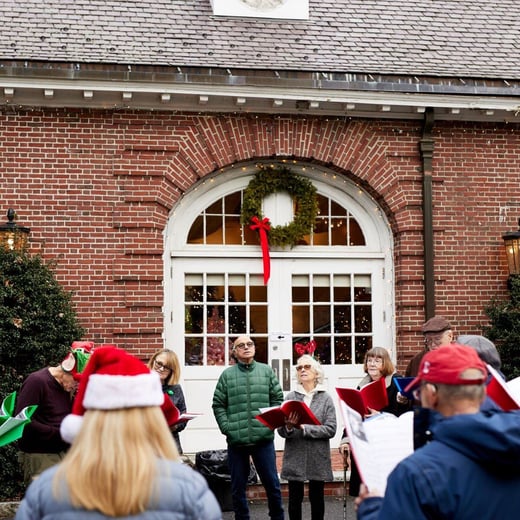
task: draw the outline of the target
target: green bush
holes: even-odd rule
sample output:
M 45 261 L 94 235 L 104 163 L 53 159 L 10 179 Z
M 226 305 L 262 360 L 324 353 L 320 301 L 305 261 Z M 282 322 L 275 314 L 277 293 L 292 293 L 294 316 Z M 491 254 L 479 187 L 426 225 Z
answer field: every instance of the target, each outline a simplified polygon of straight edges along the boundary
M 0 401 L 13 391 L 18 391 L 25 377 L 30 373 L 44 367 L 58 364 L 64 357 L 73 341 L 81 339 L 85 331 L 79 324 L 72 302 L 72 294 L 64 291 L 54 276 L 55 262 L 46 262 L 38 255 L 29 255 L 26 251 L 18 252 L 0 247 Z M 20 497 L 24 491 L 21 472 L 17 460 L 15 443 L 0 448 L 0 500 L 14 500 Z
M 511 277 L 509 281 L 510 292 L 509 299 L 503 301 L 495 299 L 491 302 L 485 310 L 490 322 L 490 326 L 484 327 L 484 335 L 494 342 L 499 352 L 502 363 L 502 371 L 508 380 L 520 376 L 520 277 Z

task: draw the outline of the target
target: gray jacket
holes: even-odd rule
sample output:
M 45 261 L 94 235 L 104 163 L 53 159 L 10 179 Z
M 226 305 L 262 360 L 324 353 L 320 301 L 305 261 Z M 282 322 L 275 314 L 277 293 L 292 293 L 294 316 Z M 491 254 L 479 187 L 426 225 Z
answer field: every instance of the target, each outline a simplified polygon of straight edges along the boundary
M 186 465 L 179 462 L 167 461 L 159 461 L 159 467 L 158 500 L 149 506 L 147 510 L 141 514 L 117 518 L 127 520 L 221 520 L 222 516 L 220 508 L 215 497 L 208 487 L 204 477 Z M 59 501 L 54 498 L 52 490 L 53 478 L 58 466 L 54 466 L 41 474 L 29 487 L 16 513 L 15 520 L 101 520 L 109 517 L 95 511 L 89 511 L 75 507 L 67 500 Z
M 281 474 L 282 479 L 298 481 L 312 480 L 323 481 L 333 481 L 333 475 L 331 467 L 330 440 L 335 435 L 337 426 L 335 408 L 332 398 L 325 390 L 318 387 L 312 398 L 310 408 L 321 424 L 317 425 L 304 425 L 304 429 L 294 429 L 289 431 L 283 426 L 276 431 L 286 439 L 285 444 Z M 287 393 L 286 400 L 296 400 L 303 401 L 304 394 L 297 391 Z

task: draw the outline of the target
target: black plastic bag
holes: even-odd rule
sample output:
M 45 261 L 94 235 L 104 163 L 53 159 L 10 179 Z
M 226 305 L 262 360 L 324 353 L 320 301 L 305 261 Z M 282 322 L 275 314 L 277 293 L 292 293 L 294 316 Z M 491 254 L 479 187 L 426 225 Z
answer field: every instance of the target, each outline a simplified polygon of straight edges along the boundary
M 195 464 L 196 468 L 203 476 L 211 478 L 220 479 L 230 482 L 231 478 L 228 462 L 228 456 L 226 448 L 221 450 L 211 450 L 199 452 L 196 453 Z M 256 471 L 253 464 L 251 464 L 250 473 L 248 479 L 248 484 L 256 484 L 258 481 Z

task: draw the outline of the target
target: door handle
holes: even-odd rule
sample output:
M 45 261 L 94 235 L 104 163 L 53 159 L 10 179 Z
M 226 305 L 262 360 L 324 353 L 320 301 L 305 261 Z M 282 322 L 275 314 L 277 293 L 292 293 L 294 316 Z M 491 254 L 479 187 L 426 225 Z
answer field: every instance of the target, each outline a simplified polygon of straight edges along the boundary
M 279 377 L 279 360 L 272 360 L 271 363 L 271 367 L 277 379 L 281 379 Z
M 282 361 L 283 371 L 283 375 L 282 388 L 285 392 L 290 390 L 290 360 L 288 359 L 283 359 Z

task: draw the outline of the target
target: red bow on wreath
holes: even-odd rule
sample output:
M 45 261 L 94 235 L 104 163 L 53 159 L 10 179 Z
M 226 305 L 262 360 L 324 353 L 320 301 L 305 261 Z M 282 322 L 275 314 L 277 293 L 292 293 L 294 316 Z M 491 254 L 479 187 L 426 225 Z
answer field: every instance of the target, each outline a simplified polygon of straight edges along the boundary
M 251 230 L 257 230 L 259 234 L 263 258 L 264 281 L 264 285 L 266 285 L 270 277 L 270 264 L 269 245 L 267 236 L 267 232 L 271 229 L 269 220 L 267 217 L 260 220 L 257 216 L 253 216 L 250 220 L 254 223 L 249 226 Z
M 313 356 L 317 346 L 315 340 L 312 340 L 305 344 L 296 343 L 295 345 L 295 349 L 298 355 L 303 356 L 301 355 L 308 354 L 312 356 Z

